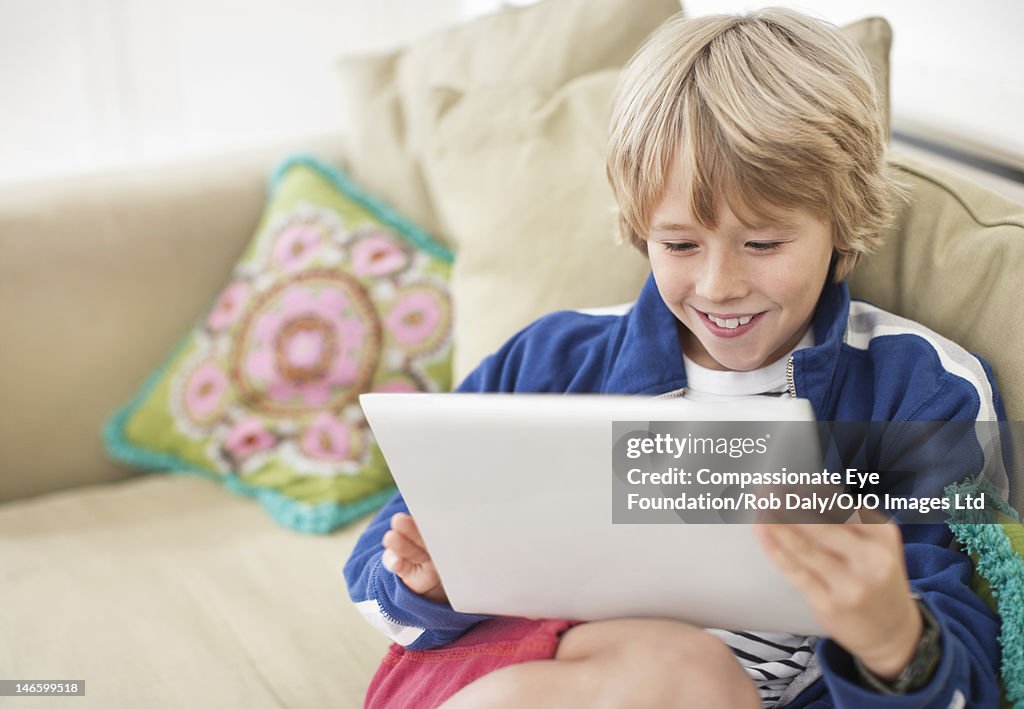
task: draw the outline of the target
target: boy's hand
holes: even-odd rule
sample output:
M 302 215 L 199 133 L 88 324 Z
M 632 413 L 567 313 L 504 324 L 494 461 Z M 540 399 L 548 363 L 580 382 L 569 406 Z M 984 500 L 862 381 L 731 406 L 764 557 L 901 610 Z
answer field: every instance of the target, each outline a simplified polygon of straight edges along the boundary
M 906 571 L 900 530 L 894 523 L 874 524 L 783 524 L 757 525 L 755 532 L 770 559 L 803 595 L 831 638 L 856 657 L 877 676 L 884 679 L 895 679 L 913 657 L 923 629 L 921 614 L 911 594 Z M 861 517 L 867 519 L 869 515 L 862 510 Z
M 382 562 L 385 567 L 398 575 L 409 589 L 430 600 L 439 603 L 447 603 L 448 599 L 435 566 L 432 561 L 414 519 L 409 514 L 397 513 L 391 517 L 391 529 L 384 534 L 382 541 L 385 550 L 382 557 Z

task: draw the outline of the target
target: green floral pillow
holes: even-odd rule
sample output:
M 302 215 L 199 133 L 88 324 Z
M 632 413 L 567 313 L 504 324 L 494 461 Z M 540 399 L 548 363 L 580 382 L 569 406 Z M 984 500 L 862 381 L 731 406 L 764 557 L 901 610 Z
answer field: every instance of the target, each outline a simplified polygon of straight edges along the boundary
M 166 363 L 106 425 L 105 438 L 111 456 L 146 469 L 196 472 L 222 480 L 230 489 L 258 498 L 280 523 L 302 532 L 325 533 L 378 507 L 394 493 L 394 485 L 359 407 L 358 395 L 368 391 L 445 391 L 450 388 L 451 308 L 448 287 L 451 253 L 416 227 L 353 185 L 343 173 L 308 156 L 296 156 L 285 161 L 272 175 L 269 201 L 256 233 L 222 292 Z

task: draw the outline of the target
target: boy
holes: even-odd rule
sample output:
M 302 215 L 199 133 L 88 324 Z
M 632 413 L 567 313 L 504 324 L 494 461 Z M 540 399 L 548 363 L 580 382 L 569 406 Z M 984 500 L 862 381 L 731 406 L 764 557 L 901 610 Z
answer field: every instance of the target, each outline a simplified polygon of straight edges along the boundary
M 621 212 L 622 235 L 650 258 L 652 276 L 626 316 L 553 313 L 520 332 L 469 376 L 459 391 L 588 392 L 681 396 L 698 399 L 788 395 L 809 398 L 820 421 L 985 421 L 999 416 L 999 402 L 984 364 L 926 328 L 850 299 L 843 280 L 862 255 L 871 251 L 892 215 L 891 202 L 898 189 L 884 173 L 884 129 L 866 61 L 831 27 L 787 10 L 769 10 L 742 17 L 673 18 L 652 36 L 624 71 L 613 110 L 607 171 Z M 398 495 L 367 528 L 345 569 L 351 595 L 368 618 L 396 641 L 366 695 L 368 706 L 588 706 L 695 707 L 820 706 L 983 707 L 998 703 L 996 620 L 969 589 L 970 560 L 949 548 L 951 535 L 943 525 L 767 525 L 757 528 L 765 552 L 806 598 L 829 635 L 826 639 L 699 629 L 674 620 L 621 619 L 580 624 L 556 620 L 494 619 L 453 612 L 421 536 Z

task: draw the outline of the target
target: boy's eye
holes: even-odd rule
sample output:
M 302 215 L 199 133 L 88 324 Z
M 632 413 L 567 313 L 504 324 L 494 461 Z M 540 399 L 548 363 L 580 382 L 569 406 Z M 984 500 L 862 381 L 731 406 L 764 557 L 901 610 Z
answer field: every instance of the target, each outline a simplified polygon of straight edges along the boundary
M 662 242 L 666 250 L 671 253 L 684 253 L 692 250 L 697 247 L 695 244 L 688 242 Z
M 780 248 L 782 244 L 781 242 L 759 242 L 751 241 L 746 244 L 755 251 L 769 251 Z

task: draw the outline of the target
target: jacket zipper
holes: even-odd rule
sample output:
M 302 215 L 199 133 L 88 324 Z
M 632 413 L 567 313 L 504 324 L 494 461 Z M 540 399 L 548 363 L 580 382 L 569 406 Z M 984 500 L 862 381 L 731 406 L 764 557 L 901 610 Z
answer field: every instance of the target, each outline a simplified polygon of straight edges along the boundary
M 791 398 L 797 398 L 797 394 L 795 385 L 794 368 L 794 357 L 790 356 L 787 363 L 786 371 L 788 391 Z
M 684 396 L 687 390 L 687 387 L 683 387 L 676 390 L 663 393 L 654 397 L 656 399 L 663 399 L 676 398 Z

